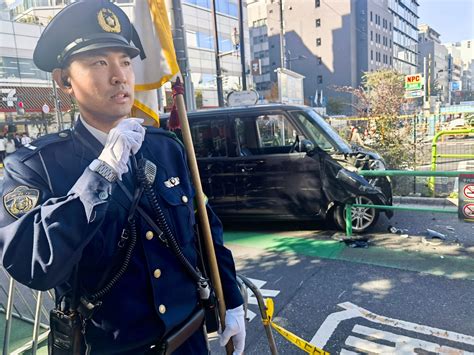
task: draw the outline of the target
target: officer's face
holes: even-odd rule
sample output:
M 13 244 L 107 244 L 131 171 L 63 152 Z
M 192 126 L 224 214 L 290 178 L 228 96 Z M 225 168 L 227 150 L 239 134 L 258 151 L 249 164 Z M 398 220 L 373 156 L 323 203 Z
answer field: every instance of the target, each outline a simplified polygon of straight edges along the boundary
M 67 71 L 70 82 L 70 93 L 74 96 L 78 103 L 82 116 L 91 123 L 98 122 L 105 124 L 113 124 L 129 115 L 134 100 L 133 90 L 135 79 L 130 57 L 122 50 L 107 49 L 101 50 L 91 51 L 79 54 L 73 56 Z

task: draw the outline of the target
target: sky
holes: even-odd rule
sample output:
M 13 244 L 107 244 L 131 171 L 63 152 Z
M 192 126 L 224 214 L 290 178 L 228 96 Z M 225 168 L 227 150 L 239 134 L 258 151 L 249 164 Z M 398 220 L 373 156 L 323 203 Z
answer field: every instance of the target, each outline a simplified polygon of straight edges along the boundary
M 442 43 L 459 41 L 463 40 L 474 39 L 474 0 L 418 0 L 419 3 L 418 12 L 419 17 L 418 24 L 427 24 L 441 35 L 440 39 Z

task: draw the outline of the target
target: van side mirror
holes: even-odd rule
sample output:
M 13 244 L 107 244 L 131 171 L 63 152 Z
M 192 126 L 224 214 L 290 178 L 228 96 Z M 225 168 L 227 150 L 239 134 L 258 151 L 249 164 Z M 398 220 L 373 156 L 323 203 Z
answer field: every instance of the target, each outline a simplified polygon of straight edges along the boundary
M 301 150 L 302 152 L 306 152 L 308 155 L 312 155 L 314 153 L 315 147 L 313 143 L 309 140 L 307 139 L 303 139 L 300 144 L 301 144 Z

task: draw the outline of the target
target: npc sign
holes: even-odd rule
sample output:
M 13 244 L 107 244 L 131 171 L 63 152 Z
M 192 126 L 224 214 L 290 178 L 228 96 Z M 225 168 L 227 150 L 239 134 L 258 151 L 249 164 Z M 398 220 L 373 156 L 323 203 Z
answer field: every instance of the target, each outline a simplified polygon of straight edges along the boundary
M 461 174 L 459 177 L 459 196 L 458 211 L 458 215 L 460 219 L 468 222 L 474 222 L 474 174 Z

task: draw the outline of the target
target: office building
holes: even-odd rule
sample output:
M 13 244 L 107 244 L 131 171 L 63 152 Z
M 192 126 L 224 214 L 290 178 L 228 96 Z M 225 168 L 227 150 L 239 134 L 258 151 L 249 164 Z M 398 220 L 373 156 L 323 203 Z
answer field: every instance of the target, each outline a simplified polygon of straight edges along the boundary
M 262 95 L 274 98 L 276 75 L 275 70 L 283 65 L 287 68 L 305 76 L 304 83 L 305 103 L 312 106 L 325 106 L 337 103 L 344 113 L 352 113 L 353 101 L 351 95 L 339 92 L 334 88 L 347 86 L 356 87 L 360 86 L 363 73 L 385 68 L 390 68 L 394 65 L 395 41 L 394 12 L 390 9 L 388 0 L 360 0 L 356 1 L 346 0 L 339 1 L 319 0 L 304 3 L 297 0 L 285 0 L 281 9 L 279 1 L 265 0 L 248 1 L 248 11 L 252 50 L 252 63 L 259 61 L 261 71 L 253 74 L 257 89 Z M 284 41 L 280 39 L 281 27 L 281 11 L 283 15 Z M 281 42 L 284 42 L 284 55 L 281 50 Z
M 419 52 L 418 57 L 418 73 L 424 73 L 427 83 L 429 82 L 429 94 L 427 90 L 426 92 L 429 96 L 442 103 L 447 103 L 449 94 L 448 92 L 449 80 L 449 58 L 447 48 L 441 44 L 439 33 L 429 26 L 425 24 L 418 25 L 419 30 L 418 39 L 418 48 Z
M 214 49 L 214 34 L 211 13 L 211 0 L 182 0 L 182 8 L 187 47 L 187 51 L 190 67 L 190 74 L 194 90 L 194 94 L 197 108 L 206 107 L 216 107 L 218 103 L 217 98 L 216 69 Z M 242 67 L 238 47 L 238 0 L 216 0 L 216 8 L 218 33 L 223 81 L 224 94 L 241 88 Z M 37 27 L 48 23 L 50 19 L 72 0 L 23 0 L 12 2 L 10 7 L 3 6 L 2 16 L 10 21 L 33 24 Z M 115 2 L 131 17 L 133 17 L 133 0 L 119 0 Z M 250 56 L 248 41 L 248 28 L 246 24 L 246 3 L 244 0 L 243 4 L 244 20 L 244 42 L 246 50 L 246 59 Z M 22 52 L 12 57 L 14 62 L 19 58 L 31 61 L 33 51 L 28 52 Z M 164 105 L 170 105 L 170 92 L 169 88 L 163 96 Z M 39 34 L 30 38 L 29 49 L 34 48 Z M 8 42 L 15 38 L 15 33 L 11 32 L 8 38 Z M 181 51 L 178 56 L 183 55 Z M 31 29 L 35 28 L 32 24 Z

